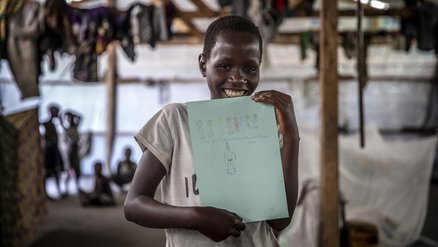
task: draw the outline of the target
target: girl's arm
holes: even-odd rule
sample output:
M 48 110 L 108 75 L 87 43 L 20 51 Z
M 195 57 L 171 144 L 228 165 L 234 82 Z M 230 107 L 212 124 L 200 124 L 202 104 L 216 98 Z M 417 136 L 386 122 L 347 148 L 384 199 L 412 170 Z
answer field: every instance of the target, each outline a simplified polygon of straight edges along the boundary
M 164 167 L 160 162 L 150 151 L 146 150 L 143 154 L 135 173 L 132 183 L 125 201 L 124 210 L 125 216 L 128 220 L 143 226 L 153 228 L 182 228 L 196 230 L 200 232 L 214 241 L 221 241 L 231 236 L 240 236 L 240 232 L 245 228 L 241 218 L 235 214 L 224 210 L 211 207 L 180 207 L 162 204 L 154 199 L 155 192 L 162 178 L 166 175 L 166 171 Z

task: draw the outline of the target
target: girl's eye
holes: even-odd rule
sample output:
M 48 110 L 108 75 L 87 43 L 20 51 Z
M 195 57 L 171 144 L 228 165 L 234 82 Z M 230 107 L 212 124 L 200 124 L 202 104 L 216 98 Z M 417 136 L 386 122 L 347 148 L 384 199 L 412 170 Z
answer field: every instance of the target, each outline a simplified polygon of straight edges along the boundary
M 224 70 L 228 70 L 232 67 L 230 65 L 226 64 L 221 64 L 217 66 L 219 69 Z
M 259 70 L 255 67 L 251 66 L 247 66 L 246 68 L 245 66 L 245 71 L 249 73 L 254 73 L 258 71 Z

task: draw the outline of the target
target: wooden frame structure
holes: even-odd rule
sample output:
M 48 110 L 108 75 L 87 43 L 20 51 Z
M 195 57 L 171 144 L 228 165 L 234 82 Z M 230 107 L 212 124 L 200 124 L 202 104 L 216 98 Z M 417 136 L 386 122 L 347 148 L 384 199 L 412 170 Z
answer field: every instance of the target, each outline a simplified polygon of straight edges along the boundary
M 229 14 L 229 9 L 225 8 L 217 11 L 211 9 L 201 0 L 190 0 L 196 6 L 197 10 L 193 11 L 183 11 L 177 8 L 176 13 L 176 18 L 186 26 L 188 32 L 179 32 L 175 34 L 176 38 L 168 43 L 172 44 L 202 43 L 203 33 L 195 24 L 193 20 L 197 18 L 213 18 Z M 406 8 L 395 8 L 384 10 L 374 9 L 364 5 L 363 7 L 365 16 L 373 17 L 382 16 L 390 16 L 411 17 L 416 14 L 413 10 Z M 273 40 L 273 43 L 286 44 L 295 44 L 299 43 L 299 36 L 302 32 L 294 32 L 280 31 Z M 337 16 L 347 17 L 348 16 L 354 17 L 356 14 L 356 10 L 337 10 Z M 322 7 L 321 10 L 312 11 L 310 15 L 312 17 L 321 17 Z M 286 18 L 296 18 L 292 16 L 286 16 Z M 298 17 L 306 17 L 304 16 L 295 16 Z

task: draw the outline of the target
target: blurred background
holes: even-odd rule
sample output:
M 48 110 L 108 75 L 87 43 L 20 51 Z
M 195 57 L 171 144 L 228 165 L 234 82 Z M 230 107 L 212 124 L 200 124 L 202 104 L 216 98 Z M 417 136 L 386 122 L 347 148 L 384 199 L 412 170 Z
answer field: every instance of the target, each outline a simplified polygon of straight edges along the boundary
M 2 201 L 0 211 L 2 246 L 129 246 L 165 246 L 164 231 L 143 228 L 126 221 L 123 215 L 123 201 L 129 186 L 129 179 L 121 185 L 110 179 L 116 205 L 109 207 L 82 207 L 79 190 L 91 192 L 94 186 L 94 163 L 103 162 L 105 176 L 111 179 L 124 159 L 126 147 L 131 149 L 130 161 L 136 164 L 142 153 L 132 136 L 162 107 L 173 102 L 184 102 L 209 99 L 209 90 L 198 69 L 197 59 L 202 50 L 203 31 L 214 18 L 232 13 L 248 17 L 259 25 L 265 42 L 259 90 L 274 89 L 292 95 L 301 136 L 300 159 L 300 190 L 313 183 L 311 192 L 300 191 L 303 200 L 290 227 L 279 235 L 281 246 L 313 246 L 320 232 L 315 227 L 320 217 L 313 210 L 321 205 L 317 196 L 321 188 L 319 178 L 321 114 L 321 87 L 319 79 L 321 1 L 297 0 L 281 1 L 193 0 L 109 1 L 90 0 L 76 1 L 5 1 L 0 2 L 0 15 L 5 16 L 2 24 L 0 59 L 1 154 L 0 187 Z M 364 15 L 361 19 L 362 29 L 358 33 L 357 1 L 339 0 L 337 25 L 338 111 L 339 149 L 339 189 L 345 200 L 345 221 L 351 223 L 349 230 L 364 231 L 370 239 L 379 239 L 367 242 L 351 233 L 351 243 L 363 241 L 362 246 L 438 246 L 438 203 L 437 120 L 438 88 L 438 2 L 424 0 L 361 0 Z M 51 118 L 49 107 L 55 105 L 59 108 L 59 117 L 53 121 L 58 138 L 58 147 L 62 168 L 49 175 L 44 154 L 47 132 L 46 124 Z M 79 172 L 71 159 L 71 126 L 77 129 L 76 141 Z M 69 123 L 68 111 L 81 118 L 77 123 Z M 364 130 L 365 147 L 360 146 L 360 129 Z M 363 110 L 364 125 L 360 123 L 359 105 Z M 359 93 L 364 100 L 359 103 Z

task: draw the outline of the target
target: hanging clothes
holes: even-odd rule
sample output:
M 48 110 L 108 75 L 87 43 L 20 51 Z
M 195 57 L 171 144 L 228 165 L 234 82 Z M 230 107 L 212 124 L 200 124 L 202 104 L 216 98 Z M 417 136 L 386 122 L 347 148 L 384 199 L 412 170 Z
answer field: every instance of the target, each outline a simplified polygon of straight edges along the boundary
M 171 24 L 173 20 L 175 13 L 175 6 L 171 2 L 167 2 L 159 5 L 145 5 L 138 3 L 133 6 L 131 13 L 131 27 L 134 43 L 141 44 L 149 44 L 153 49 L 158 41 L 166 41 L 170 40 L 172 36 L 171 29 Z
M 413 41 L 417 35 L 418 23 L 418 22 L 417 18 L 410 16 L 402 18 L 401 17 L 400 26 L 400 31 L 405 37 L 405 45 L 404 49 L 407 53 L 410 49 Z M 405 6 L 406 8 L 411 9 L 411 10 L 416 9 L 418 0 L 404 0 Z
M 92 25 L 90 22 L 90 16 L 88 11 L 80 9 L 69 8 L 67 12 L 70 21 L 72 26 L 72 30 L 77 43 L 80 44 L 75 54 L 76 59 L 75 60 L 73 71 L 73 76 L 76 80 L 88 82 L 94 81 L 98 81 L 97 66 L 97 55 L 95 47 L 96 45 L 96 36 L 94 33 L 96 28 L 94 22 Z
M 26 60 L 40 62 L 43 54 L 48 56 L 50 69 L 54 70 L 56 66 L 54 52 L 65 52 L 76 56 L 73 72 L 73 77 L 79 81 L 98 81 L 97 64 L 97 57 L 104 53 L 109 43 L 115 40 L 119 40 L 124 52 L 132 62 L 135 58 L 135 42 L 134 38 L 138 38 L 140 43 L 148 43 L 151 47 L 155 47 L 157 41 L 167 41 L 172 37 L 171 24 L 176 12 L 175 6 L 170 2 L 165 2 L 158 6 L 150 5 L 134 4 L 125 12 L 106 7 L 99 7 L 91 9 L 83 9 L 73 8 L 64 1 L 52 0 L 46 0 L 41 11 L 44 15 L 42 19 L 40 32 L 44 31 L 44 35 L 35 37 L 36 45 L 35 54 L 26 52 Z M 0 4 L 0 14 L 3 18 L 7 10 L 15 9 L 21 1 L 2 0 Z M 36 85 L 32 88 L 28 86 L 19 86 L 34 92 L 24 92 L 23 97 L 30 95 L 38 95 Z M 6 23 L 2 17 L 0 21 L 0 45 L 6 29 L 1 26 Z M 33 85 L 37 84 L 37 78 L 33 80 L 22 80 L 26 83 Z M 134 15 L 134 6 L 141 6 L 141 11 Z M 18 47 L 8 49 L 8 53 L 18 52 Z M 136 30 L 133 24 L 135 19 L 139 20 Z M 26 21 L 30 20 L 34 15 L 26 15 Z M 34 26 L 26 24 L 26 31 Z M 39 64 L 34 70 L 40 73 Z M 18 25 L 12 21 L 7 25 Z M 20 56 L 15 56 L 13 60 L 18 60 Z M 36 73 L 26 73 L 27 77 Z M 1 47 L 0 53 L 7 50 Z M 22 81 L 19 77 L 18 81 Z
M 159 41 L 167 41 L 169 40 L 171 35 L 170 34 L 167 24 L 166 7 L 166 6 L 162 4 L 163 5 L 157 6 L 156 6 L 154 14 L 154 18 L 153 22 L 156 36 Z
M 98 56 L 104 53 L 109 43 L 115 40 L 120 40 L 122 48 L 129 59 L 133 61 L 135 57 L 134 43 L 132 38 L 131 31 L 130 17 L 132 8 L 125 12 L 121 12 L 117 11 L 113 8 L 103 7 L 98 7 L 90 9 L 83 9 L 69 8 L 67 13 L 72 26 L 73 33 L 77 41 L 80 45 L 76 53 L 76 58 L 73 73 L 73 77 L 78 80 L 87 82 L 98 81 L 97 64 L 97 60 Z
M 143 6 L 137 16 L 140 30 L 139 33 L 139 42 L 141 43 L 145 43 L 149 44 L 154 49 L 157 39 L 155 31 L 154 18 L 155 7 L 154 5 L 150 5 L 148 6 Z
M 6 47 L 8 31 L 8 21 L 9 17 L 19 11 L 24 5 L 25 1 L 23 0 L 4 0 L 0 1 L 0 59 L 5 59 L 7 58 L 6 51 Z
M 173 2 L 169 1 L 165 1 L 164 7 L 165 11 L 166 21 L 167 28 L 167 32 L 169 36 L 169 40 L 171 39 L 173 34 L 171 29 L 173 20 L 175 18 L 177 11 L 177 9 Z
M 304 61 L 307 57 L 307 49 L 311 47 L 313 44 L 313 34 L 311 30 L 307 31 L 306 31 L 300 34 L 300 57 L 301 61 Z
M 71 55 L 75 53 L 79 46 L 77 41 L 74 35 L 71 21 L 69 18 L 68 11 L 70 6 L 65 3 L 65 1 L 53 0 L 46 0 L 43 9 L 44 9 L 45 33 L 45 37 L 48 36 L 49 42 L 49 50 L 50 52 L 54 51 L 65 52 Z
M 360 68 L 359 68 L 363 77 L 363 85 L 360 85 L 364 88 L 365 88 L 367 84 L 369 79 L 368 70 L 368 59 L 367 61 L 368 53 L 368 48 L 371 42 L 371 38 L 372 38 L 371 34 L 369 32 L 365 32 L 364 35 L 364 40 L 363 55 L 361 64 L 365 65 L 363 66 Z
M 304 61 L 307 57 L 307 53 L 309 49 L 312 49 L 315 53 L 315 59 L 314 66 L 316 70 L 319 70 L 320 55 L 319 38 L 319 33 L 316 31 L 309 30 L 300 34 L 300 57 L 301 61 Z
M 357 52 L 357 34 L 356 36 L 355 32 L 344 32 L 342 33 L 341 34 L 341 44 L 344 54 L 346 58 L 350 59 L 356 56 Z
M 251 0 L 233 0 L 231 4 L 231 14 L 236 15 L 242 16 L 248 18 L 248 12 L 250 1 Z
M 226 7 L 231 5 L 232 1 L 233 0 L 217 0 L 218 5 L 222 8 Z
M 429 2 L 424 2 L 418 6 L 418 21 L 419 25 L 417 35 L 417 43 L 418 49 L 427 51 L 434 50 L 438 54 L 437 48 L 438 36 L 438 7 L 436 4 Z
M 73 70 L 73 77 L 79 81 L 88 82 L 94 82 L 98 81 L 97 64 L 97 54 L 93 44 L 93 40 L 88 40 L 83 42 L 80 48 L 78 49 Z
M 342 42 L 341 44 L 343 49 L 344 54 L 346 58 L 351 59 L 357 57 L 357 32 L 345 32 L 341 34 Z M 362 61 L 358 62 L 365 65 L 359 68 L 360 72 L 364 79 L 364 85 L 361 86 L 365 87 L 366 86 L 368 79 L 368 65 L 367 60 L 368 52 L 368 48 L 370 44 L 372 36 L 372 34 L 368 32 L 363 33 L 364 37 L 363 56 L 362 58 L 361 56 Z
M 99 16 L 100 6 L 98 10 L 94 9 L 89 10 L 81 9 L 74 9 L 72 8 L 68 9 L 68 14 L 69 18 L 73 24 L 72 30 L 77 41 L 80 45 L 75 55 L 76 57 L 73 72 L 73 77 L 77 80 L 87 82 L 93 82 L 98 81 L 97 64 L 97 50 L 103 53 L 105 41 L 100 39 L 98 44 L 96 41 L 98 36 L 97 17 Z M 103 36 L 105 33 L 101 33 Z
M 115 34 L 114 39 L 119 40 L 122 48 L 127 57 L 132 61 L 136 60 L 135 59 L 135 46 L 132 33 L 131 34 L 132 29 L 131 24 L 131 16 L 133 8 L 133 6 L 132 6 L 125 12 L 121 12 L 116 15 L 116 17 L 114 25 L 114 30 Z
M 41 8 L 39 3 L 35 1 L 28 1 L 22 8 L 8 19 L 8 29 L 9 31 L 7 39 L 7 56 L 10 68 L 18 87 L 20 90 L 22 99 L 35 96 L 39 96 L 38 79 L 41 71 L 40 66 L 39 47 L 38 42 L 41 32 L 40 12 Z
M 319 32 L 315 31 L 314 33 L 313 31 L 313 50 L 315 51 L 316 55 L 315 62 L 315 66 L 314 64 L 315 69 L 319 71 L 320 67 L 320 45 Z
M 259 28 L 265 44 L 271 43 L 275 37 L 282 22 L 285 17 L 287 8 L 287 1 L 283 0 L 251 0 L 249 7 L 248 15 L 250 18 Z
M 134 43 L 137 44 L 140 42 L 139 34 L 140 30 L 140 27 L 138 15 L 142 8 L 141 4 L 135 4 L 130 7 L 130 19 L 131 33 Z
M 68 6 L 64 1 L 47 0 L 43 7 L 44 17 L 44 35 L 41 36 L 40 45 L 40 52 L 41 56 L 47 55 L 49 63 L 49 69 L 53 72 L 56 68 L 56 63 L 54 55 L 55 52 L 63 53 L 65 52 L 72 55 L 76 52 L 78 45 L 74 38 L 72 28 L 70 22 L 66 13 Z

